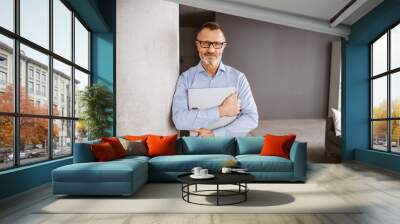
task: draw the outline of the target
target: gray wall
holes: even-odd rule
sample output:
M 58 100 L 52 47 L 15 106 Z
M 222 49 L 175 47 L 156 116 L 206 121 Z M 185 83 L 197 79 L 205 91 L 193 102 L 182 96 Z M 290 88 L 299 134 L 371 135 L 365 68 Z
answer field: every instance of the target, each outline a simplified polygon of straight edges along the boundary
M 176 133 L 171 120 L 171 104 L 177 78 L 179 74 L 179 15 L 178 4 L 160 0 L 117 0 L 117 30 L 116 37 L 117 51 L 116 59 L 117 129 L 117 135 L 150 133 L 157 134 L 167 134 Z
M 224 14 L 216 13 L 216 21 L 221 24 L 227 37 L 228 44 L 223 57 L 223 61 L 245 73 L 250 83 L 259 112 L 261 120 L 304 118 L 322 118 L 327 116 L 329 85 L 330 55 L 330 42 L 341 39 L 338 37 L 292 28 Z
M 182 27 L 179 29 L 180 35 L 180 41 L 179 39 L 180 45 L 180 73 L 181 73 L 185 71 L 199 62 L 199 58 L 197 50 L 195 46 L 195 42 L 197 31 L 200 29 L 197 27 Z

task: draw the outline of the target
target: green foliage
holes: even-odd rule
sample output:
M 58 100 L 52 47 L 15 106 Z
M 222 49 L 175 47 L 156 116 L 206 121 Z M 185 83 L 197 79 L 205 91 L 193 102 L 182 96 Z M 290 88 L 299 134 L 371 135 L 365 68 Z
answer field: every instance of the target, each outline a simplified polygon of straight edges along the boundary
M 105 130 L 109 129 L 112 124 L 113 104 L 113 93 L 105 85 L 99 84 L 95 84 L 90 87 L 86 87 L 80 94 L 80 105 L 79 105 L 82 109 L 82 118 L 85 122 L 87 126 L 89 134 L 89 139 L 96 139 L 102 137 L 109 136 L 109 133 Z

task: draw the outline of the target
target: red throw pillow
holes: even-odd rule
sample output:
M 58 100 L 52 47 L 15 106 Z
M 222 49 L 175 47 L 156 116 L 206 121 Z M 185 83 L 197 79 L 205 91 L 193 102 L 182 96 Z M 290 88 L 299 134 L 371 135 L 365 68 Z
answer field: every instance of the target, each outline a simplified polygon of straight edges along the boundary
M 155 157 L 153 156 L 170 155 L 175 155 L 176 153 L 176 146 L 177 134 L 169 136 L 162 136 L 150 135 L 148 136 L 146 141 L 148 149 L 148 156 Z
M 117 158 L 117 157 L 113 148 L 111 144 L 107 142 L 102 142 L 104 143 L 94 144 L 91 145 L 91 149 L 97 161 L 109 161 Z
M 262 149 L 261 150 L 260 155 L 265 156 L 278 156 L 283 157 L 289 159 L 290 157 L 290 150 L 293 143 L 295 141 L 296 135 L 288 135 L 278 136 L 267 134 L 264 137 L 264 144 Z
M 115 151 L 115 155 L 119 158 L 127 156 L 126 155 L 126 151 L 123 146 L 120 142 L 118 138 L 114 137 L 103 137 L 101 140 L 101 142 L 106 142 L 110 143 L 110 144 L 114 150 Z

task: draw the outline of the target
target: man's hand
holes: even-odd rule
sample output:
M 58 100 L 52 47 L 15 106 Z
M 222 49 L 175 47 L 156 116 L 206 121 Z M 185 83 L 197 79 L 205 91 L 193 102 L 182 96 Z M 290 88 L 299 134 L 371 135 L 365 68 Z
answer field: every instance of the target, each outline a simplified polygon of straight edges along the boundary
M 219 107 L 219 111 L 220 117 L 227 116 L 235 116 L 239 114 L 240 112 L 240 99 L 238 99 L 238 96 L 236 91 L 233 93 L 225 98 L 221 105 Z
M 198 132 L 198 137 L 214 137 L 214 135 L 213 131 L 208 129 L 202 128 L 194 130 L 197 132 Z

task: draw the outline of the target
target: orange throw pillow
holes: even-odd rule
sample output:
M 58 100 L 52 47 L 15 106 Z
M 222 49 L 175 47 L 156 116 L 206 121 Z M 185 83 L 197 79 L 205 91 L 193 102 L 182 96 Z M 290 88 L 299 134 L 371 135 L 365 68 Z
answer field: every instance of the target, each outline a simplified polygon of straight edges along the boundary
M 120 142 L 118 138 L 114 137 L 103 137 L 101 140 L 102 143 L 105 142 L 111 143 L 110 144 L 114 150 L 115 154 L 117 157 L 118 158 L 125 157 L 126 155 L 126 151 L 123 146 Z
M 177 134 L 169 136 L 162 136 L 150 135 L 148 136 L 146 141 L 148 149 L 148 156 L 155 157 L 153 156 L 170 155 L 175 155 L 176 153 L 176 146 Z
M 92 144 L 91 147 L 91 149 L 96 159 L 96 160 L 101 162 L 104 161 L 109 161 L 117 158 L 117 157 L 113 148 L 111 144 L 107 142 L 103 142 L 103 143 L 96 144 Z
M 278 156 L 283 157 L 289 159 L 290 157 L 290 150 L 293 143 L 295 141 L 296 135 L 288 135 L 278 136 L 267 134 L 264 137 L 264 144 L 262 149 L 261 150 L 260 155 L 265 156 Z
M 149 135 L 133 136 L 135 135 L 127 135 L 123 137 L 126 139 L 132 141 L 138 141 L 136 140 L 146 141 L 146 140 Z

